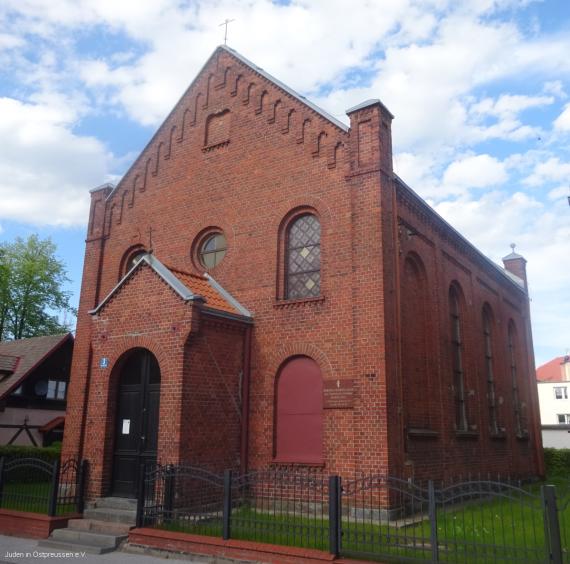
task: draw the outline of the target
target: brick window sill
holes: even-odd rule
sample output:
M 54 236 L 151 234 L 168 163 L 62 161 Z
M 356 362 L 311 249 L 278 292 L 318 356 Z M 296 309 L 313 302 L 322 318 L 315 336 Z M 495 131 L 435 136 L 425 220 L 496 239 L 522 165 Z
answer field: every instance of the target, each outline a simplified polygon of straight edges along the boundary
M 276 466 L 282 465 L 304 467 L 318 467 L 323 468 L 325 465 L 325 461 L 321 459 L 322 460 L 306 461 L 304 462 L 297 459 L 293 460 L 289 459 L 274 458 L 270 464 Z
M 317 297 L 307 298 L 287 300 L 278 300 L 274 303 L 273 307 L 277 309 L 286 309 L 290 308 L 301 307 L 313 304 L 322 303 L 326 300 L 324 296 L 319 296 Z
M 529 435 L 528 431 L 524 431 L 521 433 L 517 433 L 516 435 L 516 439 L 519 441 L 529 441 L 530 436 Z
M 490 433 L 490 436 L 491 440 L 499 441 L 503 441 L 506 440 L 507 436 L 505 432 L 503 431 L 499 431 L 501 432 L 494 432 Z
M 408 437 L 413 438 L 418 438 L 435 439 L 439 438 L 439 432 L 430 429 L 418 428 L 411 428 L 407 430 Z
M 455 434 L 456 438 L 461 439 L 478 439 L 479 435 L 478 431 L 466 430 L 461 430 L 459 431 L 455 431 Z

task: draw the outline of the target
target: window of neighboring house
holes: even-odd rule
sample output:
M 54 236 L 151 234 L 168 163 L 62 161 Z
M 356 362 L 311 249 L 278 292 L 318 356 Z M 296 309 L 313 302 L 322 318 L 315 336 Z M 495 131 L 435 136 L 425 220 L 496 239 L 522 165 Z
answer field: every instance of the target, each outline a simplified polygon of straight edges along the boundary
M 295 219 L 288 227 L 286 241 L 286 261 L 285 270 L 286 288 L 285 295 L 287 299 L 296 299 L 314 297 L 318 297 L 320 293 L 321 274 L 320 253 L 321 226 L 318 218 L 312 214 L 305 214 Z
M 556 400 L 557 399 L 568 399 L 567 386 L 562 386 L 564 387 L 554 387 L 554 392 Z
M 515 329 L 514 324 L 511 320 L 508 327 L 508 346 L 511 378 L 513 407 L 514 410 L 516 431 L 517 435 L 522 435 L 525 430 L 523 425 L 522 408 L 520 397 L 520 393 L 518 385 L 517 365 L 515 336 Z
M 489 424 L 491 433 L 497 434 L 499 430 L 497 420 L 497 416 L 496 395 L 494 377 L 493 364 L 492 329 L 492 322 L 491 313 L 487 305 L 483 309 L 483 332 L 485 352 L 485 367 L 487 383 L 487 392 L 489 416 Z
M 66 391 L 67 383 L 63 381 L 48 380 L 48 384 L 46 398 L 54 400 L 64 400 L 66 395 Z
M 323 384 L 321 372 L 318 365 L 313 359 L 306 357 L 295 357 L 288 361 L 282 368 L 277 378 L 276 389 L 275 442 L 274 452 L 276 461 L 294 463 L 322 463 L 323 459 Z
M 457 431 L 469 431 L 467 415 L 465 387 L 465 377 L 463 367 L 463 347 L 461 325 L 461 313 L 459 297 L 459 291 L 453 284 L 449 291 L 449 305 L 451 332 L 451 349 L 454 393 L 455 401 L 455 425 Z
M 557 415 L 558 419 L 558 423 L 561 424 L 570 424 L 570 414 L 559 414 Z

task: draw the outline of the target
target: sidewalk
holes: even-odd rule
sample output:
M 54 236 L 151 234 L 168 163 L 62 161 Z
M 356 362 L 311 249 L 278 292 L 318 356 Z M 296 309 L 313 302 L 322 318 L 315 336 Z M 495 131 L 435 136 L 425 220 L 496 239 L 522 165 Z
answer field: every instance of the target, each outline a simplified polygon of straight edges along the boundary
M 12 563 L 17 564 L 36 564 L 47 561 L 56 562 L 81 562 L 81 564 L 152 564 L 161 563 L 166 564 L 168 560 L 181 564 L 211 564 L 215 562 L 230 562 L 226 560 L 217 560 L 213 558 L 185 555 L 164 554 L 164 556 L 149 555 L 141 552 L 137 553 L 117 551 L 102 555 L 60 552 L 38 546 L 38 540 L 0 535 L 0 564 Z

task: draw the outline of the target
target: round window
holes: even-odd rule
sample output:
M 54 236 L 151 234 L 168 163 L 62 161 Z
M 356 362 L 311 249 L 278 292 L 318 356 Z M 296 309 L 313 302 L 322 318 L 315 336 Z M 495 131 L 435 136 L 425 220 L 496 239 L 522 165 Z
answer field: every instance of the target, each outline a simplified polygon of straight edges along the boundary
M 206 268 L 212 268 L 218 265 L 225 256 L 227 248 L 227 244 L 225 236 L 219 232 L 206 237 L 200 246 L 199 253 L 200 263 Z

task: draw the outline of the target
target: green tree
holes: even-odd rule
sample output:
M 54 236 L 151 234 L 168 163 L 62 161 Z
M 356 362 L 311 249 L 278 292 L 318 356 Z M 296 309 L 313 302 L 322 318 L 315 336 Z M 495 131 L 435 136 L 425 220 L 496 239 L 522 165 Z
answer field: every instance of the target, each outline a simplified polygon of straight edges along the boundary
M 0 340 L 16 339 L 64 332 L 69 329 L 59 321 L 57 316 L 59 312 L 75 312 L 69 303 L 70 293 L 62 289 L 64 284 L 69 281 L 63 263 L 55 257 L 56 246 L 50 239 L 42 240 L 35 234 L 24 240 L 18 237 L 13 243 L 0 243 Z

